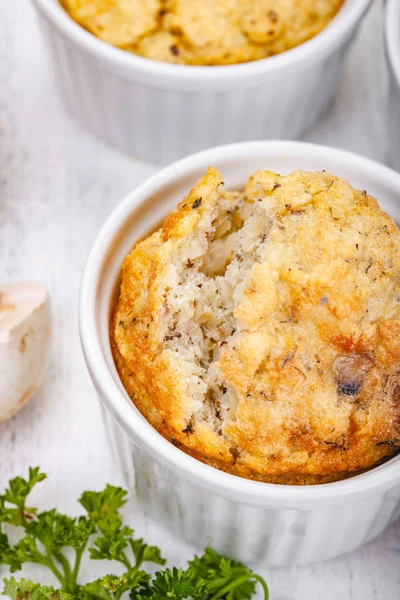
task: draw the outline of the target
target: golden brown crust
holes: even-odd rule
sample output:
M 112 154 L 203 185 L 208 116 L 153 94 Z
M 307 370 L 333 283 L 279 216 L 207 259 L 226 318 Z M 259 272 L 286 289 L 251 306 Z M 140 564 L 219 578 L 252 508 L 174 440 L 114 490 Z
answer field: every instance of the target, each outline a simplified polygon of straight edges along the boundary
M 154 60 L 178 64 L 201 65 L 226 65 L 256 60 L 280 53 L 304 42 L 319 33 L 337 13 L 345 0 L 256 0 L 60 0 L 73 19 L 92 33 L 106 42 Z
M 214 358 L 193 359 L 194 368 L 188 372 L 190 342 L 174 346 L 165 324 L 171 309 L 166 298 L 177 282 L 176 269 L 171 277 L 173 265 L 182 262 L 184 277 L 198 269 L 205 287 L 209 281 L 223 281 L 223 276 L 205 276 L 204 256 L 195 256 L 193 241 L 201 230 L 210 241 L 211 237 L 209 222 L 216 223 L 215 210 L 222 203 L 235 205 L 240 195 L 221 191 L 221 175 L 212 167 L 164 223 L 160 230 L 136 245 L 123 264 L 120 296 L 113 317 L 111 336 L 115 361 L 123 384 L 141 412 L 159 432 L 187 453 L 216 467 L 239 476 L 278 483 L 305 484 L 333 481 L 370 467 L 395 453 L 400 437 L 400 233 L 393 221 L 379 209 L 377 202 L 365 192 L 353 190 L 348 183 L 327 173 L 295 172 L 285 177 L 263 170 L 250 177 L 242 200 L 256 216 L 254 223 L 264 222 L 260 249 L 254 254 L 244 287 L 227 319 L 234 324 L 232 332 L 212 348 Z M 188 296 L 177 300 L 194 306 L 192 319 L 199 331 L 205 331 L 213 317 Z M 197 378 L 199 387 L 206 380 L 208 387 L 197 404 L 188 384 Z M 241 251 L 233 258 L 226 272 L 234 271 L 246 253 Z M 221 406 L 215 394 L 216 387 L 232 399 Z M 239 243 L 245 248 L 247 232 Z

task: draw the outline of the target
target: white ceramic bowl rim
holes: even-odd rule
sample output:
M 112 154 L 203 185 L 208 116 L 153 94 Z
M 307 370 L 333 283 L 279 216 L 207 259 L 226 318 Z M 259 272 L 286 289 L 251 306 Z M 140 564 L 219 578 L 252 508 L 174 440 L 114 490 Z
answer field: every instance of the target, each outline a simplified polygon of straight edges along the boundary
M 241 64 L 222 66 L 200 66 L 176 65 L 154 61 L 139 56 L 119 49 L 103 42 L 75 22 L 60 5 L 59 0 L 34 0 L 35 4 L 60 31 L 93 56 L 100 59 L 111 68 L 123 68 L 127 75 L 131 72 L 139 73 L 153 77 L 156 84 L 158 77 L 172 81 L 210 82 L 233 81 L 240 77 L 261 76 L 266 73 L 282 69 L 287 66 L 292 66 L 301 61 L 309 61 L 314 57 L 337 47 L 348 33 L 362 17 L 372 0 L 347 0 L 335 17 L 320 33 L 297 47 L 280 54 L 268 58 Z
M 288 486 L 252 481 L 222 472 L 191 457 L 175 447 L 158 433 L 126 398 L 113 377 L 106 362 L 98 329 L 98 285 L 102 269 L 109 259 L 108 249 L 131 213 L 145 200 L 179 179 L 185 173 L 197 167 L 217 163 L 220 157 L 234 158 L 251 156 L 257 152 L 267 156 L 279 156 L 300 157 L 312 160 L 316 155 L 322 159 L 339 165 L 351 164 L 356 169 L 368 173 L 371 180 L 387 182 L 400 193 L 400 174 L 378 163 L 351 153 L 332 148 L 299 142 L 263 141 L 228 145 L 200 152 L 173 164 L 151 177 L 138 187 L 116 207 L 104 225 L 93 246 L 86 265 L 81 285 L 79 315 L 81 339 L 87 365 L 100 396 L 130 437 L 135 442 L 159 463 L 195 484 L 236 501 L 260 505 L 276 505 L 301 508 L 324 501 L 346 501 L 349 497 L 362 496 L 366 493 L 386 490 L 400 483 L 400 455 L 368 472 L 342 481 L 314 486 Z
M 385 13 L 385 26 L 386 48 L 392 70 L 396 78 L 398 85 L 400 89 L 400 0 L 388 0 Z

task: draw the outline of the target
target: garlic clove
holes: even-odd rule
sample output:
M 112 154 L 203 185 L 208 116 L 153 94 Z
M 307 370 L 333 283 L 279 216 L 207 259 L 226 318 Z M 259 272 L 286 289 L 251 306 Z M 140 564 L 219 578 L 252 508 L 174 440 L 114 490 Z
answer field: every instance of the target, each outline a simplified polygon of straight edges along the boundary
M 46 286 L 41 283 L 29 282 L 0 285 L 0 422 L 9 419 L 21 409 L 38 390 L 43 383 L 50 359 L 51 323 L 49 296 Z

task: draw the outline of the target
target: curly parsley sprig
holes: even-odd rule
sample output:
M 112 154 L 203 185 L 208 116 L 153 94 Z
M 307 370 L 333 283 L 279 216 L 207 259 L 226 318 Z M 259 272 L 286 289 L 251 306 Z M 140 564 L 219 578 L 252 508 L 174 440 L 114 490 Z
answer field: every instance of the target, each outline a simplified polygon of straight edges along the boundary
M 121 488 L 109 485 L 101 492 L 85 491 L 79 500 L 87 515 L 74 518 L 60 513 L 55 509 L 42 512 L 27 506 L 28 496 L 36 484 L 44 480 L 47 476 L 37 467 L 29 469 L 28 479 L 17 477 L 11 480 L 8 487 L 0 497 L 0 563 L 8 567 L 11 573 L 22 570 L 24 563 L 35 563 L 49 569 L 59 582 L 59 589 L 24 579 L 16 580 L 13 576 L 4 580 L 3 594 L 14 600 L 119 600 L 123 598 L 157 600 L 249 600 L 255 595 L 257 583 L 262 587 L 264 600 L 268 600 L 268 587 L 264 580 L 241 563 L 222 557 L 210 548 L 200 557 L 195 556 L 186 569 L 166 568 L 151 575 L 142 568 L 144 564 L 149 563 L 164 566 L 166 562 L 158 547 L 148 545 L 141 539 L 134 537 L 134 531 L 124 524 L 120 511 L 127 501 L 127 492 Z M 82 583 L 79 577 L 82 560 L 86 551 L 90 560 L 107 560 L 122 564 L 125 570 L 122 575 L 109 574 L 92 582 Z M 17 527 L 24 532 L 18 542 L 12 545 L 4 528 Z

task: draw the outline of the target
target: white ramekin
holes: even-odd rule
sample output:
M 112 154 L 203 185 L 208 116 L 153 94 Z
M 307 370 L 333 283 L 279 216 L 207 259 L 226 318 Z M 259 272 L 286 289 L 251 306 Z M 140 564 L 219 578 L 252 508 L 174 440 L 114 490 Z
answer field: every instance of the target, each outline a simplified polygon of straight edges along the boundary
M 389 67 L 390 81 L 387 111 L 387 129 L 388 151 L 388 162 L 400 171 L 400 0 L 388 0 L 385 13 L 385 32 L 386 54 Z
M 34 0 L 53 60 L 61 94 L 70 111 L 88 129 L 103 140 L 128 153 L 153 162 L 166 163 L 212 145 L 255 139 L 297 138 L 328 107 L 341 74 L 344 57 L 371 0 L 347 0 L 338 14 L 321 33 L 309 41 L 287 52 L 267 59 L 239 65 L 216 67 L 200 67 L 171 65 L 149 60 L 107 45 L 76 24 L 61 7 L 58 0 Z
M 181 537 L 201 547 L 209 545 L 221 552 L 244 561 L 277 565 L 300 564 L 324 560 L 349 551 L 372 539 L 400 514 L 400 456 L 369 472 L 344 481 L 316 486 L 295 487 L 269 484 L 243 479 L 217 470 L 190 457 L 165 440 L 142 416 L 126 394 L 115 369 L 109 343 L 109 317 L 123 259 L 137 239 L 150 230 L 173 208 L 211 164 L 219 168 L 228 187 L 242 186 L 249 175 L 260 167 L 283 173 L 299 168 L 306 170 L 326 170 L 349 179 L 356 188 L 365 189 L 379 200 L 383 209 L 400 221 L 400 174 L 367 159 L 335 149 L 296 142 L 271 142 L 244 143 L 216 148 L 192 156 L 167 167 L 134 190 L 114 211 L 102 229 L 89 256 L 82 283 L 80 299 L 80 327 L 82 344 L 88 368 L 103 404 L 111 435 L 128 479 L 134 482 L 139 499 L 144 509 Z

